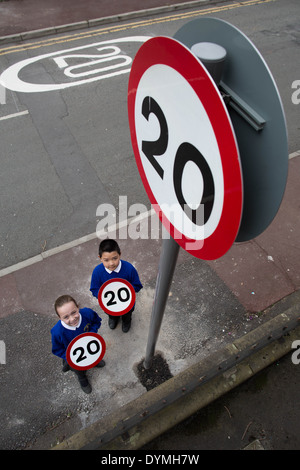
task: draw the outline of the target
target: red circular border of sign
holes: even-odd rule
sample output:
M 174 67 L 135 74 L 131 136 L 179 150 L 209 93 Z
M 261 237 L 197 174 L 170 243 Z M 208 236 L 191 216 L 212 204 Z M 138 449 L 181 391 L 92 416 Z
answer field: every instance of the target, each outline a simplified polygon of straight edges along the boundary
M 222 98 L 212 78 L 201 63 L 186 46 L 173 38 L 163 37 L 156 37 L 150 39 L 143 44 L 138 51 L 133 62 L 129 79 L 128 92 L 128 114 L 132 145 L 141 178 L 151 203 L 154 207 L 161 221 L 179 245 L 193 255 L 201 259 L 216 259 L 225 254 L 234 242 L 240 226 L 243 203 L 243 184 L 241 167 L 238 148 L 230 118 Z M 142 163 L 137 140 L 135 124 L 135 103 L 137 90 L 141 79 L 146 70 L 157 64 L 163 64 L 173 68 L 185 78 L 198 96 L 208 116 L 214 131 L 221 157 L 224 183 L 224 200 L 222 212 L 218 225 L 214 232 L 204 240 L 203 247 L 198 250 L 188 250 L 185 245 L 194 241 L 181 234 L 168 220 L 161 210 L 157 209 L 158 205 L 147 179 Z
M 104 312 L 110 315 L 115 316 L 121 316 L 129 312 L 133 307 L 135 303 L 136 296 L 135 291 L 131 283 L 124 279 L 120 278 L 114 278 L 105 282 L 100 288 L 98 294 L 98 301 L 101 308 Z M 113 312 L 108 309 L 104 304 L 101 299 L 102 293 L 105 287 L 109 284 L 116 282 L 120 282 L 126 285 L 129 289 L 131 293 L 132 297 L 132 299 L 129 305 L 124 311 L 118 312 Z
M 66 358 L 68 363 L 73 369 L 80 370 L 87 370 L 96 366 L 103 358 L 105 354 L 106 350 L 106 344 L 104 340 L 98 333 L 90 332 L 86 332 L 79 335 L 72 340 L 69 344 L 66 353 Z M 95 337 L 100 341 L 102 348 L 102 349 L 101 353 L 99 357 L 95 362 L 90 365 L 86 367 L 81 367 L 73 363 L 70 356 L 71 349 L 74 344 L 76 341 L 85 336 L 90 336 Z

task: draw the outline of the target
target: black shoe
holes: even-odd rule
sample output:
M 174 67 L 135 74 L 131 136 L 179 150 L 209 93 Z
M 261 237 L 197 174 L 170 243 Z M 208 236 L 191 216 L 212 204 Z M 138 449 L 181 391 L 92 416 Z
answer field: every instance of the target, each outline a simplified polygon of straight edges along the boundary
M 105 366 L 105 362 L 106 361 L 102 360 L 94 367 L 101 368 Z
M 115 329 L 118 323 L 119 319 L 119 317 L 117 316 L 110 316 L 108 322 L 108 323 L 110 329 Z
M 85 385 L 80 384 L 81 388 L 84 393 L 89 394 L 91 393 L 92 389 L 91 385 L 87 382 L 87 384 Z
M 122 330 L 125 334 L 126 333 L 130 330 L 131 325 L 131 321 L 127 323 L 122 323 Z

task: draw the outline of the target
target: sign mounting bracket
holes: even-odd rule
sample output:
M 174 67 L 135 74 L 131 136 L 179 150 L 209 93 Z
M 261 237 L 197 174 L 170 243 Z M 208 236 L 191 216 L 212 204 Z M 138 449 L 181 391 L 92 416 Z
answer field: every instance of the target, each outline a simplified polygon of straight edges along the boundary
M 220 81 L 219 88 L 225 102 L 227 104 L 233 109 L 251 125 L 257 132 L 262 130 L 266 123 L 265 119 L 250 106 L 236 93 L 227 85 L 222 81 Z

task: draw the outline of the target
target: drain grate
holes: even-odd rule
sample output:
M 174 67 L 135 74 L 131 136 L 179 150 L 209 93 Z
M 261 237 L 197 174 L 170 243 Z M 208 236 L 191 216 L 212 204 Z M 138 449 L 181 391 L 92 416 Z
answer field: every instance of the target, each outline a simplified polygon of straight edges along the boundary
M 152 389 L 161 384 L 167 380 L 173 377 L 170 371 L 167 363 L 163 357 L 159 353 L 153 357 L 151 366 L 149 369 L 145 369 L 144 364 L 144 360 L 137 364 L 136 370 L 136 374 L 141 383 L 146 389 L 148 391 Z

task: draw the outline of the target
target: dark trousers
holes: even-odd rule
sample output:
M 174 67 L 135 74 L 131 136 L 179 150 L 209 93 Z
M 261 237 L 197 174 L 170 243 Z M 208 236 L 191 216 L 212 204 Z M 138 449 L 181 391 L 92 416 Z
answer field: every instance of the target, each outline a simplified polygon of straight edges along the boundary
M 122 323 L 126 325 L 129 323 L 130 323 L 132 317 L 133 309 L 131 310 L 126 314 L 122 315 Z
M 72 370 L 76 375 L 81 386 L 86 386 L 88 385 L 88 380 L 86 374 L 86 370 L 79 370 L 72 368 L 63 358 L 63 367 L 67 367 L 68 365 L 69 370 Z
M 71 369 L 76 375 L 81 386 L 87 386 L 88 384 L 88 380 L 86 374 L 86 370 L 78 370 L 71 368 Z
M 120 316 L 112 315 L 108 315 L 109 317 L 110 318 L 117 322 L 118 322 L 121 317 L 122 321 L 122 322 L 124 325 L 128 325 L 128 323 L 130 323 L 132 318 L 132 314 L 134 310 L 134 307 L 133 309 L 129 311 L 129 312 L 125 314 Z

